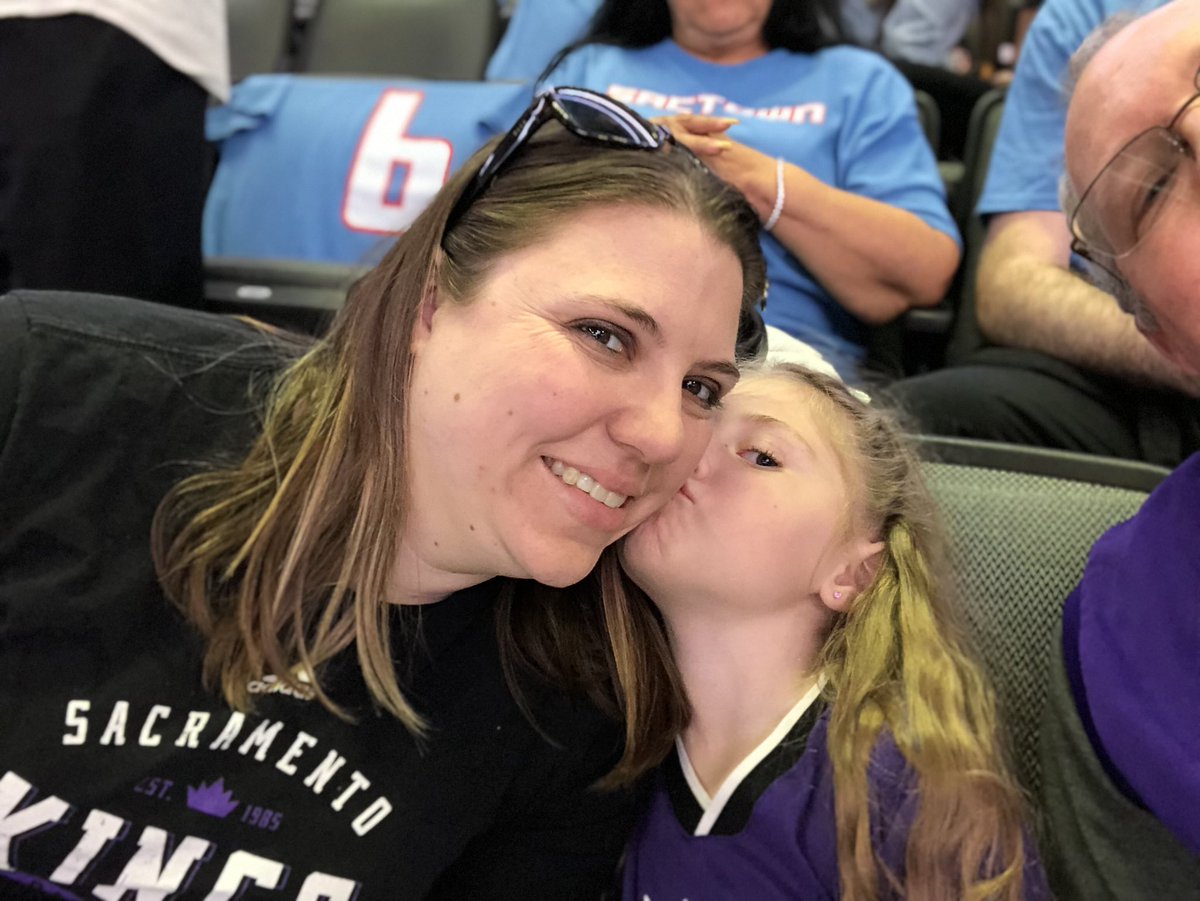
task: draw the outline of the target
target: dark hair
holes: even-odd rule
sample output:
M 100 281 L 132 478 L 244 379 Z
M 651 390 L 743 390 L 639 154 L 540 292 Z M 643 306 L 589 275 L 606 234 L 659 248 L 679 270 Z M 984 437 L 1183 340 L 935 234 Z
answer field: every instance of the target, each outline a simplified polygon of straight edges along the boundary
M 671 14 L 666 0 L 604 0 L 592 19 L 585 35 L 558 52 L 539 76 L 538 82 L 543 81 L 573 51 L 588 44 L 602 44 L 628 48 L 650 47 L 672 36 Z M 839 2 L 835 0 L 774 0 L 763 26 L 763 39 L 769 48 L 801 53 L 810 53 L 844 41 Z

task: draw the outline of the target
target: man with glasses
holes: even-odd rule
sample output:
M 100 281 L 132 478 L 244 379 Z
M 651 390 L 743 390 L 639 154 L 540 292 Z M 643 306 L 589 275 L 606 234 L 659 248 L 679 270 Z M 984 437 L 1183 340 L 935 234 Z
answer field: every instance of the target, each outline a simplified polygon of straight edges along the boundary
M 975 302 L 981 346 L 944 369 L 899 382 L 892 392 L 928 432 L 1015 442 L 1142 460 L 1172 467 L 1200 447 L 1200 384 L 1156 353 L 1105 293 L 1076 276 L 1067 221 L 1059 206 L 1057 184 L 1062 168 L 1062 139 L 1066 108 L 1062 87 L 1069 59 L 1092 30 L 1118 11 L 1145 12 L 1163 4 L 1164 0 L 1046 0 L 1029 30 L 1020 55 L 977 210 L 987 221 L 987 239 L 979 262 Z
M 1064 605 L 1061 664 L 1053 669 L 1041 739 L 1048 868 L 1058 897 L 1095 899 L 1200 899 L 1200 551 L 1200 453 L 1179 466 L 1132 519 L 1103 535 L 1093 550 L 1081 583 Z M 1163 355 L 1191 375 L 1200 374 L 1200 168 L 1194 149 L 1200 142 L 1200 0 L 1177 0 L 1087 46 L 1067 118 L 1065 204 L 1076 252 L 1133 317 L 1137 327 Z

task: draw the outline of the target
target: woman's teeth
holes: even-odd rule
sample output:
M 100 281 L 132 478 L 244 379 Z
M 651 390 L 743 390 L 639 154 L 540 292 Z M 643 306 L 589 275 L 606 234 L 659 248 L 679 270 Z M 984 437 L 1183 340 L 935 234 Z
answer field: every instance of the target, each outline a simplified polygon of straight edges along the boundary
M 589 496 L 611 508 L 618 508 L 627 500 L 628 496 L 610 491 L 589 475 L 581 472 L 573 467 L 567 466 L 560 461 L 552 460 L 550 470 L 567 484 L 575 487 Z

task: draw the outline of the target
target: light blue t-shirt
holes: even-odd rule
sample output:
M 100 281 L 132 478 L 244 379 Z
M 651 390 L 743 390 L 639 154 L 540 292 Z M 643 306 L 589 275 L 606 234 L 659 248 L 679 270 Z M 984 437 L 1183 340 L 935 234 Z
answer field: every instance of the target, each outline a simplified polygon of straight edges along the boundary
M 780 156 L 832 186 L 908 210 L 933 227 L 957 239 L 957 230 L 946 208 L 943 183 L 918 118 L 912 88 L 888 62 L 872 52 L 842 45 L 807 55 L 778 50 L 746 63 L 729 67 L 698 60 L 669 40 L 639 51 L 591 44 L 571 54 L 547 80 L 552 84 L 568 84 L 604 91 L 651 117 L 686 112 L 738 117 L 741 121 L 729 130 L 730 137 L 772 156 Z M 815 347 L 845 375 L 853 376 L 855 364 L 863 360 L 866 328 L 825 291 L 791 253 L 769 235 L 763 235 L 770 287 L 765 320 Z
M 508 129 L 529 101 L 525 85 L 476 82 L 329 78 L 289 75 L 258 75 L 236 84 L 230 102 L 207 113 L 207 137 L 220 145 L 220 162 L 206 200 L 203 224 L 203 247 L 205 255 L 365 264 L 376 262 L 397 235 L 407 229 L 452 173 L 495 133 Z
M 989 166 L 988 176 L 976 210 L 982 215 L 1021 211 L 1059 211 L 1058 184 L 1063 168 L 1063 141 L 1066 113 L 1066 100 L 1063 87 L 1069 60 L 1090 33 L 1113 14 L 1126 10 L 1147 11 L 1165 4 L 1166 0 L 1046 0 L 1028 31 L 1018 59 L 1014 80 L 1007 94 L 1002 120 Z
M 557 52 L 584 35 L 593 16 L 601 4 L 601 0 L 518 0 L 507 27 L 487 66 L 486 75 L 487 80 L 531 81 L 539 76 Z

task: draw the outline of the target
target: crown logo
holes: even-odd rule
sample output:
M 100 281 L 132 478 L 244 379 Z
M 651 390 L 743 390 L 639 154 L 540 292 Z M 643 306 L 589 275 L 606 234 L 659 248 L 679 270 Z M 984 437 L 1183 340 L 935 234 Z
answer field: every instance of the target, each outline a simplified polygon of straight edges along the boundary
M 223 776 L 210 785 L 202 781 L 198 787 L 187 786 L 187 807 L 202 813 L 219 818 L 225 818 L 239 806 L 239 802 L 233 798 L 231 791 L 224 789 Z

